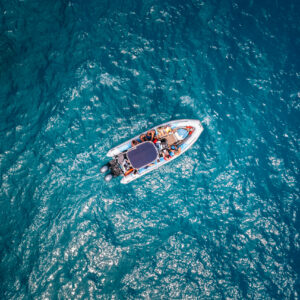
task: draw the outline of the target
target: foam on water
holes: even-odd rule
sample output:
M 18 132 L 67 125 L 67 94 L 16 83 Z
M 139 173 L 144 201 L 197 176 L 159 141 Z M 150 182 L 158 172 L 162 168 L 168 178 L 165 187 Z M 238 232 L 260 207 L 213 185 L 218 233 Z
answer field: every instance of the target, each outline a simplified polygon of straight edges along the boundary
M 299 219 L 299 53 L 300 9 L 298 1 L 278 2 L 213 2 L 192 0 L 187 2 L 131 1 L 29 1 L 7 1 L 2 3 L 2 36 L 0 40 L 1 132 L 0 164 L 1 168 L 0 299 L 54 298 L 65 299 L 98 298 L 201 299 L 222 298 L 245 299 L 299 299 L 299 264 Z M 199 140 L 189 151 L 175 161 L 128 185 L 121 185 L 117 179 L 106 184 L 98 170 L 107 160 L 105 155 L 109 149 L 154 125 L 180 118 L 200 119 L 205 127 Z

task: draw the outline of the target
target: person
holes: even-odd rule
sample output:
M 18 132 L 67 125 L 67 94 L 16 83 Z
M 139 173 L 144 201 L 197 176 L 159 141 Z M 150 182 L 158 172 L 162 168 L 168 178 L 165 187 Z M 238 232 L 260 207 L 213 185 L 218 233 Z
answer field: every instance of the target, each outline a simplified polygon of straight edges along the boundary
M 155 137 L 155 133 L 156 134 L 155 130 L 149 130 L 146 135 L 146 137 L 149 141 L 153 141 Z
M 159 139 L 167 135 L 172 132 L 172 130 L 170 126 L 168 125 L 164 126 L 162 126 L 158 128 L 157 129 L 157 135 L 158 139 Z
M 155 136 L 155 130 L 149 130 L 146 134 L 142 134 L 140 137 L 140 138 L 142 142 L 149 141 L 153 141 Z
M 159 140 L 154 140 L 154 143 L 157 148 L 159 151 L 163 149 L 162 148 L 161 141 Z
M 140 139 L 142 142 L 146 142 L 147 140 L 146 134 L 142 134 L 140 137 Z
M 164 149 L 162 153 L 163 155 L 164 160 L 170 160 L 171 158 L 170 151 L 166 149 Z
M 162 138 L 161 141 L 161 145 L 162 149 L 164 149 L 168 147 L 168 143 L 166 138 Z
M 132 140 L 131 143 L 132 148 L 133 147 L 139 144 L 140 143 L 136 140 Z
M 172 133 L 172 130 L 170 126 L 168 124 L 165 128 L 165 131 L 168 135 L 171 131 Z
M 157 137 L 158 139 L 162 138 L 165 134 L 164 129 L 163 127 L 159 127 L 158 129 L 157 127 Z
M 181 153 L 181 147 L 173 145 L 172 145 L 170 149 L 170 154 L 171 156 L 178 155 Z

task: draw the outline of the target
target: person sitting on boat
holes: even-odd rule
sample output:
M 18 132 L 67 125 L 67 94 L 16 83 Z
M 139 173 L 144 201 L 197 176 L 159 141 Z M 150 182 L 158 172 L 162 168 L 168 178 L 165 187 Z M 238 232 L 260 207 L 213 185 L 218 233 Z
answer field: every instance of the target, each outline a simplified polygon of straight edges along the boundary
M 168 134 L 172 132 L 172 130 L 170 126 L 168 124 L 165 128 L 165 132 Z
M 164 149 L 168 148 L 168 143 L 166 138 L 162 138 L 161 141 L 161 145 L 162 149 Z
M 171 153 L 168 149 L 164 149 L 162 152 L 164 160 L 170 160 L 171 158 Z
M 149 141 L 153 141 L 155 138 L 156 133 L 155 130 L 149 130 L 146 135 L 146 136 Z
M 147 140 L 146 134 L 142 134 L 141 136 L 140 134 L 140 139 L 142 142 L 146 142 Z
M 136 140 L 132 140 L 131 143 L 132 148 L 133 147 L 139 144 L 140 143 Z
M 159 139 L 167 135 L 171 132 L 172 132 L 172 131 L 171 127 L 167 125 L 168 126 L 159 127 L 157 130 L 157 138 Z
M 160 140 L 155 140 L 153 141 L 156 146 L 158 149 L 160 151 L 167 148 L 167 140 L 164 138 Z
M 158 129 L 157 127 L 157 138 L 160 139 L 163 135 L 163 127 L 159 127 Z
M 169 151 L 171 156 L 178 155 L 181 153 L 181 147 L 173 145 L 172 145 L 170 149 L 170 151 Z
M 155 136 L 155 132 L 156 134 L 155 130 L 149 130 L 146 134 L 142 134 L 140 137 L 140 138 L 142 142 L 149 141 L 153 141 Z
M 155 145 L 159 151 L 163 149 L 162 148 L 161 141 L 159 140 L 155 140 L 153 141 Z

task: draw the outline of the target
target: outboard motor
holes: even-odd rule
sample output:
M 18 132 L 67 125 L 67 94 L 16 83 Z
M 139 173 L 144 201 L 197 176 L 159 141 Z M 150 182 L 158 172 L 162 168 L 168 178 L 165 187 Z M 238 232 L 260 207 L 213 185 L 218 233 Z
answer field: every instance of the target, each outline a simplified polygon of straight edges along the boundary
M 106 182 L 112 181 L 111 180 L 111 179 L 120 175 L 124 173 L 122 171 L 121 169 L 117 158 L 115 158 L 105 165 L 101 167 L 100 171 L 102 174 L 108 172 L 109 170 L 109 174 L 107 174 L 104 178 Z
M 101 173 L 104 173 L 108 171 L 109 169 L 109 165 L 107 164 L 103 166 L 102 166 L 100 170 Z
M 114 177 L 116 177 L 122 174 L 122 170 L 121 170 L 118 162 L 115 158 L 113 161 L 112 159 L 109 163 L 110 169 L 113 176 Z
M 113 177 L 114 176 L 110 173 L 106 175 L 104 179 L 105 179 L 106 182 L 112 181 L 111 180 Z

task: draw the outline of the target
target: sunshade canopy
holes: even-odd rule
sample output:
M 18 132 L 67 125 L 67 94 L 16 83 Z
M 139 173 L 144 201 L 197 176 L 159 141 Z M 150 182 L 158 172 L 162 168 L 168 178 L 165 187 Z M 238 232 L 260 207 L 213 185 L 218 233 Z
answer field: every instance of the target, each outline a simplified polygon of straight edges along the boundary
M 131 149 L 127 152 L 127 156 L 133 168 L 138 169 L 143 167 L 154 161 L 157 157 L 158 156 L 158 152 L 154 143 L 150 142 L 144 142 L 142 143 L 137 145 L 135 148 Z

